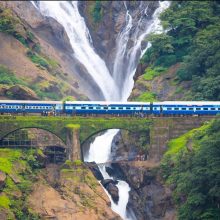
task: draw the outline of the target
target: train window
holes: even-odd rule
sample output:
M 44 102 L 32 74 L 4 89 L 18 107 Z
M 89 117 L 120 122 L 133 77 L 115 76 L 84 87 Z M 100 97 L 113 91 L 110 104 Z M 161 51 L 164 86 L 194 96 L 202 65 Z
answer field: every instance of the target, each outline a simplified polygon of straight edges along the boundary
M 117 108 L 120 110 L 121 110 L 124 108 L 122 107 Z
M 111 109 L 116 109 L 116 107 L 111 107 Z
M 81 107 L 81 109 L 86 109 L 86 107 Z
M 182 110 L 186 110 L 186 108 L 182 108 Z
M 179 108 L 174 108 L 174 110 L 179 110 Z
M 156 106 L 155 108 L 154 106 L 154 110 L 157 110 Z
M 93 107 L 89 107 L 89 109 L 93 109 Z
M 108 107 L 104 107 L 104 109 L 108 109 Z
M 96 107 L 97 110 L 98 108 L 98 110 L 102 108 L 100 107 Z
M 220 110 L 220 108 L 217 109 Z
M 193 108 L 189 108 L 189 110 L 193 110 Z
M 130 107 L 126 107 L 126 109 L 132 109 Z
M 167 110 L 172 110 L 172 108 L 168 107 Z
M 72 109 L 77 109 L 74 107 L 72 107 Z M 60 109 L 62 108 L 60 107 L 59 107 Z
M 211 110 L 217 110 L 215 108 L 211 108 Z
M 196 108 L 196 110 L 201 110 L 201 108 Z
M 203 108 L 203 110 L 208 110 L 208 108 Z

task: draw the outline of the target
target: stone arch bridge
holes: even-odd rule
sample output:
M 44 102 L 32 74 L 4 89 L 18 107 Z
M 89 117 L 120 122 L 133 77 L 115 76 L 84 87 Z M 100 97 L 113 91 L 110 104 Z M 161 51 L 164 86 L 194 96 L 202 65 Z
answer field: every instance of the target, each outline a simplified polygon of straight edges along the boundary
M 9 134 L 17 130 L 25 128 L 39 128 L 51 132 L 62 140 L 66 144 L 67 150 L 67 155 L 68 159 L 73 160 L 82 159 L 81 152 L 81 145 L 91 136 L 107 129 L 124 129 L 135 132 L 146 132 L 146 136 L 150 134 L 150 147 L 149 154 L 156 163 L 160 160 L 160 156 L 166 149 L 166 143 L 171 139 L 179 136 L 194 128 L 201 126 L 205 121 L 209 121 L 215 117 L 208 116 L 168 117 L 150 117 L 146 118 L 132 117 L 65 117 L 55 117 L 51 116 L 46 117 L 40 116 L 0 116 L 0 141 Z

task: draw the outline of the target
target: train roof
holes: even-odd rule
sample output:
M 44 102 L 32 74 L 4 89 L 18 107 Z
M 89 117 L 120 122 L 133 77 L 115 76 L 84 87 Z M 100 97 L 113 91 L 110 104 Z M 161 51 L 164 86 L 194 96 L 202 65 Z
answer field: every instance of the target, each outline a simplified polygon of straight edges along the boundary
M 21 104 L 21 103 L 28 104 L 32 104 L 30 103 L 37 104 L 62 104 L 62 101 L 44 101 L 32 100 L 34 101 L 30 100 L 0 100 L 0 104 L 5 104 L 5 103 L 9 104 L 12 103 Z
M 114 105 L 112 104 L 120 105 L 118 104 L 127 105 L 132 105 L 130 104 L 139 105 L 150 105 L 150 102 L 119 102 L 103 101 L 66 101 L 66 104 L 93 104 L 108 105 Z
M 162 102 L 155 102 L 152 104 L 159 105 L 220 105 L 220 101 L 166 101 Z

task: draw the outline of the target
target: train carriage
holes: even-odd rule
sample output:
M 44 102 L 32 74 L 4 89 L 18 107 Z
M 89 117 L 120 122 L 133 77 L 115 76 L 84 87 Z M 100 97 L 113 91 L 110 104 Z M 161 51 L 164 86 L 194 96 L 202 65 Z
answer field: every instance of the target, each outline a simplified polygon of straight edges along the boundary
M 72 101 L 74 102 L 68 101 L 64 103 L 65 112 L 68 114 L 129 114 L 127 115 L 143 112 L 141 113 L 150 114 L 150 103 L 136 102 L 88 102 L 78 101 L 80 102 Z
M 211 102 L 193 101 L 168 101 L 164 102 L 154 102 L 153 105 L 153 114 L 158 115 L 162 114 L 165 115 L 215 115 L 219 113 L 220 113 L 220 102 L 215 101 Z
M 34 113 L 53 112 L 62 112 L 63 110 L 63 106 L 62 102 L 58 101 L 36 101 L 18 100 L 20 101 L 14 100 L 0 100 L 0 113 L 9 113 L 13 114 L 20 113 Z
M 25 100 L 21 101 L 13 100 L 0 100 L 0 114 L 9 113 L 13 114 L 20 113 L 47 113 L 51 112 L 55 114 L 59 114 L 64 113 L 71 115 L 81 115 L 92 114 L 129 115 L 140 115 L 142 116 L 151 114 L 158 115 L 198 115 L 216 115 L 220 113 L 220 102 L 216 101 L 210 101 L 206 102 L 200 101 L 174 101 L 156 102 L 152 103 L 148 102 L 111 102 L 101 101 L 97 102 L 89 101 L 68 101 L 64 102 L 58 101 L 29 101 Z

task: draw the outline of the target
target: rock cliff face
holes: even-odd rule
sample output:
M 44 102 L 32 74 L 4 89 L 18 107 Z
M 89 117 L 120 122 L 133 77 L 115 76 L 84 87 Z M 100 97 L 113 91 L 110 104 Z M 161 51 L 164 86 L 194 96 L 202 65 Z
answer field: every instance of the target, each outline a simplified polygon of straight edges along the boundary
M 0 220 L 13 219 L 40 219 L 73 220 L 71 219 L 82 220 L 88 219 L 95 220 L 100 219 L 120 220 L 120 217 L 110 209 L 110 202 L 106 194 L 89 169 L 79 161 L 72 163 L 68 161 L 64 164 L 60 165 L 54 164 L 45 164 L 46 160 L 40 160 L 44 154 L 40 149 L 35 150 L 31 149 L 25 149 L 27 150 L 5 148 L 0 150 Z
M 127 206 L 128 210 L 133 210 L 134 213 L 138 220 L 172 220 L 176 219 L 176 215 L 174 205 L 171 196 L 171 190 L 165 186 L 161 177 L 159 166 L 159 162 L 157 163 L 155 162 L 149 153 L 149 133 L 142 134 L 138 134 L 132 133 L 128 131 L 121 130 L 118 134 L 114 139 L 112 149 L 114 154 L 113 159 L 117 160 L 121 160 L 121 162 L 112 164 L 114 171 L 113 175 L 118 177 L 124 180 L 130 184 L 131 190 L 129 193 L 129 201 Z M 129 163 L 125 162 L 130 159 Z M 154 152 L 155 155 L 158 152 Z
M 92 174 L 84 167 L 79 166 L 77 169 L 69 170 L 61 170 L 57 167 L 52 165 L 47 167 L 45 174 L 46 179 L 50 185 L 39 182 L 35 183 L 33 187 L 33 192 L 29 195 L 28 202 L 29 205 L 32 210 L 40 215 L 42 219 L 58 219 L 62 220 L 65 219 L 70 220 L 74 219 L 81 220 L 87 219 L 89 215 L 90 220 L 101 219 L 107 219 L 118 220 L 122 219 L 109 208 L 110 203 L 107 196 L 101 187 L 96 181 Z
M 172 192 L 169 188 L 165 186 L 163 182 L 160 178 L 160 175 L 158 171 L 156 166 L 147 161 L 137 161 L 132 163 L 126 164 L 122 164 L 118 165 L 122 172 L 125 176 L 125 180 L 130 184 L 131 190 L 129 193 L 129 201 L 127 207 L 132 209 L 136 216 L 138 220 L 172 220 L 176 219 L 176 216 L 173 201 L 172 203 L 171 192 Z
M 147 9 L 147 19 L 150 19 L 153 13 L 158 6 L 158 1 L 125 1 L 127 2 L 119 1 L 100 1 L 100 20 L 96 19 L 95 14 L 95 1 L 79 1 L 79 8 L 81 13 L 85 19 L 88 28 L 89 28 L 93 43 L 94 46 L 99 55 L 104 59 L 111 73 L 112 69 L 114 60 L 116 53 L 116 49 L 117 37 L 125 25 L 126 23 L 126 14 L 128 9 L 133 19 L 133 24 L 139 25 L 138 21 L 142 10 Z M 134 43 L 132 36 L 131 35 L 128 43 L 131 47 Z
M 72 56 L 73 52 L 67 35 L 63 27 L 52 18 L 47 18 L 42 16 L 30 2 L 25 2 L 19 1 L 15 2 L 1 1 L 0 6 L 2 12 L 1 19 L 14 19 L 12 22 L 15 34 L 8 32 L 4 33 L 0 32 L 1 47 L 0 64 L 5 66 L 13 72 L 17 78 L 21 79 L 26 85 L 34 91 L 36 86 L 38 91 L 38 98 L 42 100 L 42 92 L 45 93 L 45 97 L 48 99 L 58 99 L 70 95 L 78 99 L 86 99 L 85 95 L 89 90 L 88 81 L 80 81 L 79 76 L 75 68 L 76 63 Z M 0 93 L 2 97 L 6 96 L 8 98 L 4 93 Z M 23 99 L 30 98 L 24 96 Z

